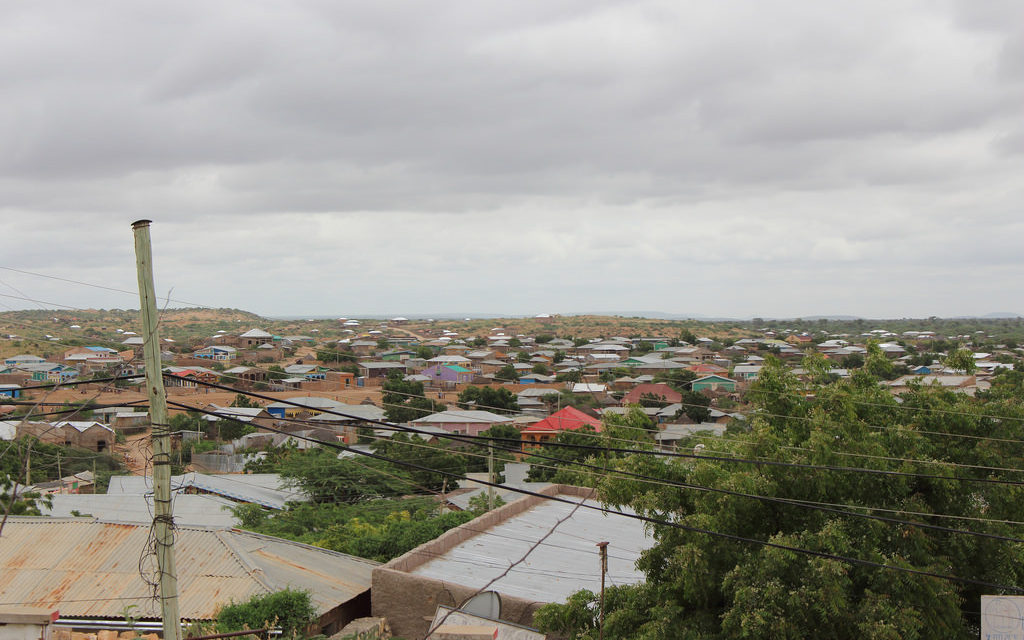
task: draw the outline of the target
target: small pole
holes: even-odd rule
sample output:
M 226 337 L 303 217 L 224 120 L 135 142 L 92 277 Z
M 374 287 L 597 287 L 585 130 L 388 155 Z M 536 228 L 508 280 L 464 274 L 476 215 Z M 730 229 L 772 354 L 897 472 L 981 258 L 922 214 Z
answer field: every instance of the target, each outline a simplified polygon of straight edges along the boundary
M 26 455 L 25 476 L 25 485 L 30 487 L 31 483 L 31 447 L 28 447 Z
M 607 571 L 607 547 L 609 542 L 603 541 L 596 544 L 600 551 L 601 584 L 600 601 L 599 640 L 603 640 L 603 627 L 605 615 L 604 603 L 605 595 L 605 579 Z
M 64 494 L 64 485 L 62 473 L 61 468 L 61 457 L 59 451 L 56 456 L 57 465 L 58 469 L 58 476 L 60 484 L 59 494 Z
M 140 220 L 132 224 L 134 234 L 141 313 L 143 323 L 145 372 L 150 405 L 152 433 L 154 502 L 154 525 L 156 555 L 159 577 L 163 640 L 182 640 L 179 610 L 177 579 L 173 549 L 174 528 L 170 490 L 170 441 L 165 389 L 162 378 L 156 299 L 153 278 L 149 220 Z
M 493 483 L 495 483 L 494 456 L 493 441 L 489 441 L 488 446 L 488 481 L 493 484 L 488 486 L 488 510 L 493 510 L 495 507 L 495 495 Z

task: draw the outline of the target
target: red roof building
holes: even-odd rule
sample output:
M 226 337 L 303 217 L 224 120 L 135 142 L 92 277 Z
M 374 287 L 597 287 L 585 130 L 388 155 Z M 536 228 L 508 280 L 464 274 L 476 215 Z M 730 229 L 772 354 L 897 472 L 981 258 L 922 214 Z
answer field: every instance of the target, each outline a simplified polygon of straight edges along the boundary
M 623 404 L 636 404 L 640 403 L 641 398 L 648 395 L 658 399 L 663 399 L 666 404 L 681 402 L 682 398 L 681 394 L 668 385 L 661 383 L 638 384 L 623 397 Z
M 534 424 L 523 429 L 521 435 L 524 446 L 552 440 L 562 431 L 579 429 L 588 425 L 598 432 L 602 431 L 602 424 L 599 418 L 593 417 L 571 406 L 563 409 Z
M 706 375 L 726 375 L 729 371 L 727 368 L 708 363 L 701 363 L 688 367 L 687 369 L 701 376 Z

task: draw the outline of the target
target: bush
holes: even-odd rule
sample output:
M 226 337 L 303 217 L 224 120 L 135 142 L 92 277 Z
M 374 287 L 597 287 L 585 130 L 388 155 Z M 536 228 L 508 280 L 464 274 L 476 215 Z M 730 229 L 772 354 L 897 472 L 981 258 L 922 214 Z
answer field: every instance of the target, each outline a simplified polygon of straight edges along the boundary
M 284 635 L 294 637 L 301 634 L 304 629 L 316 619 L 316 610 L 311 601 L 310 594 L 305 591 L 286 589 L 278 592 L 254 596 L 244 603 L 233 603 L 220 609 L 217 618 L 217 631 L 223 633 L 276 626 L 281 628 Z

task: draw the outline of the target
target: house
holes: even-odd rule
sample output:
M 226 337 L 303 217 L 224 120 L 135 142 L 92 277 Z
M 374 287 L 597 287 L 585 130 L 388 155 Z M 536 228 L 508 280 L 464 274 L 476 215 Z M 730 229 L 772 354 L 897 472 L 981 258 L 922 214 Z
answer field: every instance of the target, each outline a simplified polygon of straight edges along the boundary
M 237 340 L 238 347 L 248 349 L 256 348 L 261 345 L 273 343 L 273 335 L 258 328 L 254 328 L 240 335 Z
M 448 410 L 418 418 L 409 422 L 410 426 L 418 428 L 422 426 L 428 426 L 440 428 L 449 433 L 465 435 L 478 435 L 483 432 L 498 424 L 512 424 L 512 418 L 507 415 L 502 415 L 483 410 Z
M 462 384 L 472 382 L 474 375 L 473 371 L 464 367 L 457 365 L 447 365 L 437 364 L 420 371 L 419 375 L 427 376 L 435 384 L 441 384 L 446 383 L 453 384 Z
M 14 399 L 20 398 L 22 393 L 22 387 L 18 384 L 0 384 L 0 397 L 6 397 Z
M 447 354 L 430 358 L 427 362 L 431 366 L 439 364 L 444 365 L 454 365 L 467 367 L 472 365 L 472 361 L 468 358 L 464 356 L 455 354 Z
M 532 372 L 522 376 L 518 380 L 520 384 L 528 385 L 533 384 L 550 384 L 556 382 L 556 377 L 554 376 L 535 373 Z
M 277 402 L 268 404 L 265 408 L 270 415 L 276 418 L 290 418 L 315 416 L 327 411 L 337 411 L 341 412 L 343 407 L 350 406 L 339 401 L 328 398 L 312 396 L 296 396 L 287 398 L 287 402 Z
M 751 381 L 756 380 L 762 367 L 761 365 L 754 365 L 738 364 L 733 369 L 733 375 L 735 379 L 742 381 Z
M 669 452 L 677 450 L 679 441 L 688 438 L 702 439 L 713 436 L 720 437 L 724 435 L 727 427 L 723 424 L 711 422 L 712 423 L 688 424 L 668 424 L 661 430 L 653 435 L 660 450 Z
M 219 376 L 217 372 L 201 367 L 181 368 L 183 367 L 166 367 L 163 369 L 164 375 L 164 382 L 166 387 L 177 387 L 194 388 L 200 386 L 200 383 L 217 383 Z
M 262 383 L 266 382 L 268 378 L 267 371 L 259 368 L 246 366 L 237 366 L 223 371 L 223 377 L 233 381 L 233 383 L 245 383 L 249 384 Z
M 716 375 L 725 375 L 729 373 L 728 368 L 714 364 L 708 363 L 699 363 L 686 368 L 699 376 Z
M 294 364 L 284 368 L 284 372 L 290 377 L 301 377 L 306 380 L 313 381 L 326 379 L 326 373 L 328 369 L 316 365 Z
M 695 379 L 691 384 L 691 389 L 696 392 L 707 391 L 716 391 L 735 392 L 736 388 L 736 381 L 721 375 L 708 375 Z
M 622 399 L 623 404 L 638 404 L 646 397 L 652 397 L 666 404 L 680 402 L 682 401 L 682 395 L 677 391 L 668 385 L 661 383 L 653 384 L 640 384 L 633 387 Z
M 378 384 L 387 377 L 390 372 L 397 371 L 404 375 L 408 373 L 406 364 L 401 362 L 384 362 L 364 361 L 357 364 L 359 371 L 361 377 L 365 378 L 368 383 Z
M 501 619 L 519 625 L 532 625 L 534 611 L 547 602 L 563 603 L 577 590 L 601 591 L 600 552 L 594 541 L 609 541 L 608 572 L 618 585 L 637 584 L 646 578 L 636 565 L 641 553 L 655 544 L 643 522 L 630 516 L 634 513 L 624 508 L 621 513 L 605 513 L 589 507 L 600 507 L 591 489 L 554 484 L 540 491 L 495 509 L 373 570 L 372 575 L 372 615 L 386 617 L 396 637 L 424 638 L 438 603 L 458 605 L 484 588 L 498 592 L 501 600 Z M 529 552 L 528 558 L 509 572 L 508 568 Z
M 353 352 L 357 355 L 364 356 L 371 355 L 378 349 L 378 345 L 376 341 L 364 340 L 357 340 L 352 342 L 348 345 L 352 352 Z
M 920 376 L 916 375 L 902 376 L 887 383 L 892 393 L 897 394 L 909 390 L 912 384 L 920 384 L 924 386 L 936 386 L 956 392 L 972 395 L 978 390 L 978 382 L 976 376 L 970 375 L 950 375 L 939 374 Z
M 33 355 L 22 354 L 6 358 L 3 362 L 4 365 L 9 366 L 19 366 L 29 364 L 40 364 L 46 362 L 45 358 Z
M 139 573 L 140 558 L 146 558 L 152 524 L 110 522 L 89 518 L 11 517 L 4 526 L 4 544 L 0 546 L 0 575 L 4 576 L 0 597 L 6 602 L 30 602 L 60 610 L 56 625 L 73 626 L 84 620 L 117 628 L 125 626 L 125 602 L 135 605 L 130 614 L 139 621 L 160 621 L 160 601 L 152 597 L 152 588 Z M 225 527 L 197 527 L 176 525 L 174 535 L 178 583 L 181 587 L 180 616 L 188 620 L 212 621 L 222 606 L 288 588 L 308 590 L 318 618 L 312 632 L 332 635 L 352 619 L 368 615 L 371 572 L 379 563 L 295 542 Z
M 348 444 L 355 444 L 358 439 L 358 427 L 369 422 L 378 422 L 386 420 L 385 410 L 372 404 L 364 404 L 356 405 L 339 403 L 339 405 L 330 409 L 330 413 L 323 412 L 309 418 L 307 424 L 314 428 L 321 427 Z
M 46 362 L 17 365 L 17 368 L 30 373 L 32 381 L 54 383 L 65 382 L 79 377 L 79 371 L 72 367 L 66 365 Z
M 416 352 L 411 350 L 403 349 L 397 349 L 388 351 L 381 354 L 381 359 L 385 361 L 404 361 L 416 356 Z
M 110 348 L 97 346 L 90 346 L 88 347 L 73 347 L 64 351 L 62 358 L 65 363 L 72 364 L 87 362 L 93 362 L 105 364 L 119 364 L 123 359 L 118 351 Z
M 18 437 L 28 435 L 35 437 L 44 442 L 60 445 L 77 447 L 98 452 L 108 451 L 115 440 L 116 435 L 113 429 L 106 425 L 95 421 L 63 421 L 52 424 L 41 422 L 26 422 L 18 425 Z
M 524 449 L 535 446 L 543 442 L 554 440 L 561 431 L 578 429 L 589 426 L 598 432 L 602 431 L 602 424 L 600 420 L 570 406 L 562 409 L 550 415 L 542 420 L 524 428 L 521 432 L 521 437 Z
M 235 359 L 238 351 L 233 347 L 222 345 L 211 345 L 195 351 L 192 354 L 194 358 L 203 359 L 207 359 L 217 361 L 227 361 Z
M 606 385 L 597 383 L 573 383 L 570 389 L 573 394 L 592 394 L 603 398 L 607 393 L 607 389 Z
M 210 413 L 205 413 L 201 419 L 208 422 L 216 422 L 222 420 L 229 420 L 233 422 L 242 422 L 257 428 L 268 428 L 273 426 L 273 416 L 263 407 L 224 407 L 214 404 L 210 404 L 204 410 Z

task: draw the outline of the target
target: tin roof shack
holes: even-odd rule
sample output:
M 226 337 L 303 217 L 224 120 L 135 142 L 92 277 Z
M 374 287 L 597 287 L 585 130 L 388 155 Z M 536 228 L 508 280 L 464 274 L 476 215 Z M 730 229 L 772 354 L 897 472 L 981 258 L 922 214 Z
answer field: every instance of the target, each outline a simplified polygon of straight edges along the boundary
M 458 606 L 519 559 L 561 520 L 572 512 L 574 505 L 529 495 L 487 513 L 373 570 L 371 591 L 373 616 L 386 616 L 395 636 L 423 638 L 438 605 Z M 581 589 L 600 590 L 600 559 L 597 541 L 609 541 L 609 574 L 616 585 L 640 583 L 645 577 L 635 566 L 641 552 L 654 544 L 640 520 L 581 507 L 520 563 L 488 588 L 501 594 L 503 620 L 516 624 L 531 626 L 534 612 L 546 602 L 565 602 L 571 594 Z M 599 500 L 589 499 L 592 489 L 554 484 L 539 493 L 599 507 Z
M 33 436 L 44 442 L 60 445 L 71 446 L 102 452 L 108 450 L 115 441 L 115 431 L 108 426 L 95 421 L 63 421 L 54 423 L 44 423 L 28 422 L 18 425 L 18 436 L 26 435 Z
M 143 621 L 160 619 L 159 602 L 152 599 L 152 590 L 139 575 L 139 563 L 147 547 L 150 525 L 106 522 L 85 518 L 10 517 L 4 529 L 4 544 L 0 545 L 0 602 L 32 602 L 61 610 L 57 625 L 72 626 L 71 620 L 86 619 L 124 624 L 124 606 L 135 603 L 134 616 Z M 314 633 L 333 634 L 352 619 L 368 615 L 371 571 L 378 563 L 282 539 L 226 528 L 178 526 L 174 534 L 181 618 L 188 620 L 212 620 L 221 606 L 289 587 L 308 591 L 320 618 Z
M 0 637 L 4 640 L 48 640 L 52 638 L 51 624 L 59 618 L 59 611 L 49 608 L 11 606 L 0 606 Z

